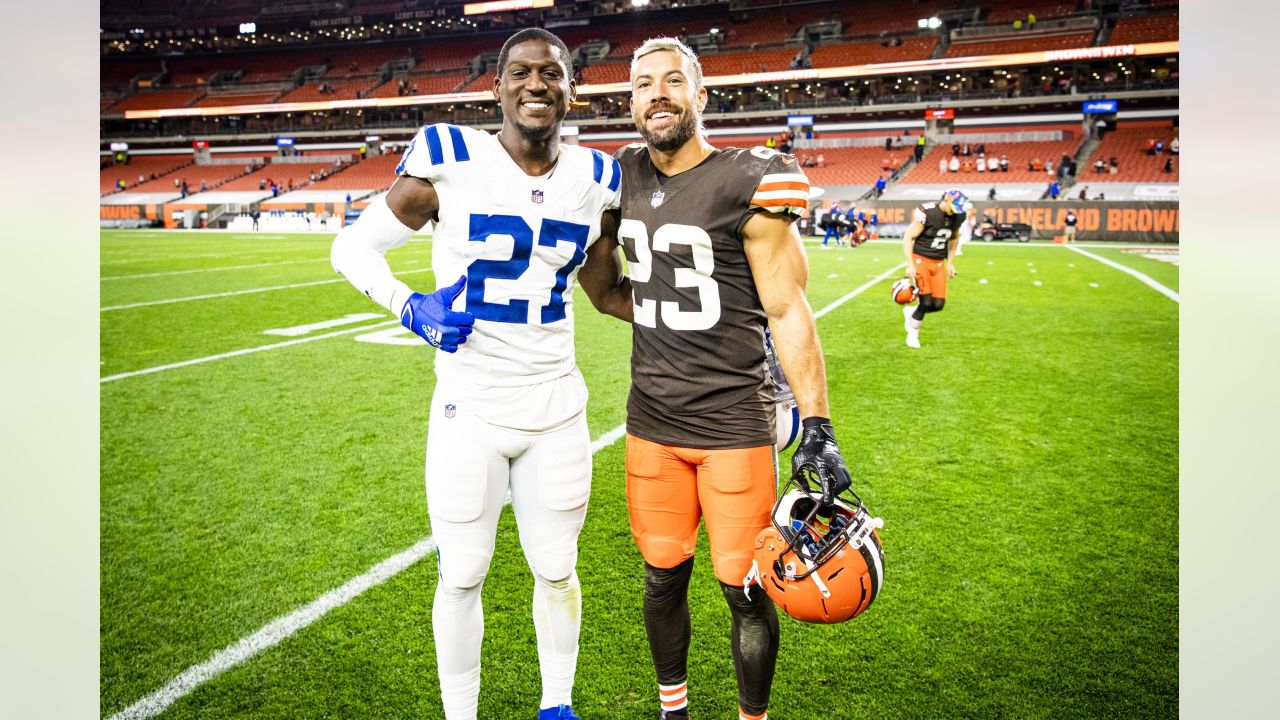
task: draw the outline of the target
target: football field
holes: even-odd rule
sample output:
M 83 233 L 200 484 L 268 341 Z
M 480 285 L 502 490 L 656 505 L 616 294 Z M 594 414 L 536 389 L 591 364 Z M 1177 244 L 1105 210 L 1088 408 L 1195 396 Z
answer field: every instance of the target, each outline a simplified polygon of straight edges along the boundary
M 855 621 L 835 626 L 806 626 L 785 616 L 770 717 L 776 720 L 831 718 L 1175 718 L 1178 707 L 1178 274 L 1176 248 L 1152 252 L 1002 243 L 966 245 L 944 311 L 925 320 L 920 351 L 905 348 L 902 315 L 888 293 L 903 257 L 899 242 L 810 250 L 809 293 L 826 359 L 835 428 L 857 490 L 884 524 L 885 586 L 875 605 Z M 101 571 L 100 692 L 102 716 L 184 718 L 441 718 L 430 613 L 436 570 L 423 489 L 423 461 L 434 352 L 346 283 L 328 264 L 330 236 L 104 230 L 101 239 Z M 657 693 L 641 616 L 643 567 L 628 530 L 623 483 L 625 400 L 629 382 L 630 329 L 598 314 L 579 290 L 574 299 L 578 361 L 590 390 L 589 422 L 595 445 L 592 500 L 579 547 L 584 619 L 574 706 L 584 720 L 657 718 Z M 540 693 L 531 609 L 532 582 L 507 507 L 486 586 L 481 718 L 533 719 Z M 736 690 L 728 637 L 729 615 L 711 570 L 703 534 L 691 589 L 690 709 L 695 720 L 736 717 Z M 429 239 L 419 238 L 387 255 L 395 273 L 418 290 L 434 289 Z

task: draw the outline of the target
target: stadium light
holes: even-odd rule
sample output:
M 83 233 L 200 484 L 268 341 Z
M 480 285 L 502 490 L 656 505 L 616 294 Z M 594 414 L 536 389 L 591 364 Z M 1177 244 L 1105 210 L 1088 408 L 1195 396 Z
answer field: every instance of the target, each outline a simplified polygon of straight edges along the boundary
M 256 23 L 254 22 L 239 23 L 239 32 L 243 34 L 252 34 L 256 33 Z
M 923 29 L 928 28 L 928 19 L 922 18 L 917 20 L 918 28 Z
M 927 25 L 929 29 L 936 29 L 941 26 L 942 22 L 937 16 L 928 18 Z
M 631 0 L 631 5 L 634 7 L 644 7 L 649 4 L 649 0 Z

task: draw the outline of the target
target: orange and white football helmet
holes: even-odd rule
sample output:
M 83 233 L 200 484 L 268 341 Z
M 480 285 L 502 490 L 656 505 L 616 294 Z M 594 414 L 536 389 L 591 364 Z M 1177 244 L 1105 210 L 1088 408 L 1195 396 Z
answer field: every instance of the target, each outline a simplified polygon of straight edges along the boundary
M 850 490 L 837 497 L 832 508 L 823 509 L 820 495 L 794 477 L 785 486 L 773 512 L 771 525 L 760 532 L 756 539 L 755 556 L 751 572 L 743 581 L 746 586 L 754 579 L 778 606 L 794 619 L 814 623 L 840 623 L 856 617 L 874 602 L 883 585 L 884 556 L 878 530 L 883 524 L 883 519 L 871 517 L 860 498 Z

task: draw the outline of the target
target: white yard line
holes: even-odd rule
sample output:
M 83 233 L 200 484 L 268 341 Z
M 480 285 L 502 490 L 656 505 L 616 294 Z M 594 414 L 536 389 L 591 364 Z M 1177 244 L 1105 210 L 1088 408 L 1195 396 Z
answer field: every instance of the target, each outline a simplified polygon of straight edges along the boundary
M 1067 245 L 1068 249 L 1085 256 L 1130 275 L 1174 301 L 1180 303 L 1180 297 L 1178 293 L 1140 272 L 1129 267 L 1084 250 L 1078 247 Z
M 379 563 L 363 574 L 326 593 L 309 603 L 272 621 L 259 630 L 215 653 L 207 660 L 184 671 L 164 686 L 113 716 L 109 720 L 143 720 L 156 716 L 209 680 L 265 651 L 318 620 L 330 611 L 348 603 L 369 589 L 383 583 L 431 553 L 435 548 L 433 537 L 427 536 L 408 549 Z M 849 293 L 815 313 L 815 319 L 830 312 L 890 276 L 906 264 L 902 263 Z M 593 455 L 612 445 L 625 435 L 625 423 L 606 432 L 591 443 L 590 450 Z M 294 344 L 354 331 L 347 330 L 322 336 L 280 343 L 258 349 Z
M 182 275 L 187 274 L 279 266 L 295 264 L 323 262 L 329 260 L 327 258 L 271 262 L 218 267 L 146 273 L 127 275 L 104 276 L 99 278 L 101 282 Z
M 390 320 L 382 323 L 341 330 L 305 338 L 301 338 L 232 351 L 159 366 L 101 377 L 100 384 L 127 378 L 239 356 L 310 342 L 351 333 L 360 332 L 399 323 L 399 320 Z
M 160 305 L 250 294 L 345 282 L 345 278 L 341 277 L 334 279 L 265 287 L 200 295 L 140 302 L 128 304 L 102 307 L 99 312 L 104 312 Z M 401 270 L 398 275 L 426 272 L 431 272 L 430 269 Z
M 892 277 L 906 266 L 905 262 L 899 264 L 838 299 L 820 310 L 814 313 L 815 320 L 823 316 L 837 308 L 844 303 L 886 279 Z

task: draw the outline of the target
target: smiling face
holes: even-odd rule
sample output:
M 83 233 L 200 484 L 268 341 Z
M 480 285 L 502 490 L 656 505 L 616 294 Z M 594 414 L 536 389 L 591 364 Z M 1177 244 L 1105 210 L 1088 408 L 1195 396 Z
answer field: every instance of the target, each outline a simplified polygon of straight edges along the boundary
M 680 148 L 696 136 L 701 125 L 701 113 L 707 102 L 707 90 L 698 86 L 688 60 L 676 52 L 668 50 L 656 50 L 637 59 L 633 67 L 631 111 L 637 129 L 651 147 L 663 152 L 671 152 Z
M 567 72 L 568 59 L 562 58 L 560 49 L 540 39 L 531 39 L 510 48 L 506 64 L 495 81 L 493 90 L 504 112 L 504 128 L 511 126 L 529 141 L 544 142 L 559 135 L 561 122 L 566 114 L 574 93 L 574 85 Z

